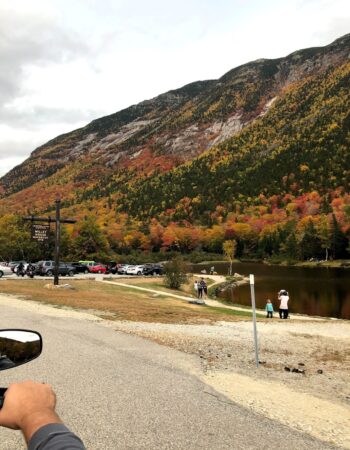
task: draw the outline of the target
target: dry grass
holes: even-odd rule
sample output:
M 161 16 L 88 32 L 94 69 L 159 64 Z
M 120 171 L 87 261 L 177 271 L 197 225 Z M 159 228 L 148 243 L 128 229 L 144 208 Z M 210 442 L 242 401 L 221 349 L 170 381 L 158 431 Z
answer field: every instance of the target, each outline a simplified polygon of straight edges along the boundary
M 48 281 L 40 280 L 7 280 L 0 283 L 0 293 L 10 294 L 23 297 L 29 300 L 66 307 L 89 310 L 97 310 L 101 316 L 111 319 L 149 322 L 172 323 L 193 323 L 214 322 L 222 320 L 231 321 L 244 319 L 241 314 L 237 315 L 231 311 L 222 311 L 222 309 L 196 305 L 192 305 L 184 301 L 177 299 L 118 286 L 92 281 L 78 280 L 69 282 L 74 290 L 58 289 L 49 289 L 43 288 Z
M 193 297 L 195 296 L 194 285 L 194 281 L 199 277 L 188 276 L 188 279 L 186 283 L 182 285 L 178 291 L 171 289 L 167 288 L 164 283 L 163 278 L 160 277 L 126 278 L 120 281 L 125 284 L 128 284 L 136 286 L 145 287 L 152 289 L 156 289 L 175 294 L 192 296 Z M 215 282 L 210 277 L 204 277 L 209 289 L 209 287 Z

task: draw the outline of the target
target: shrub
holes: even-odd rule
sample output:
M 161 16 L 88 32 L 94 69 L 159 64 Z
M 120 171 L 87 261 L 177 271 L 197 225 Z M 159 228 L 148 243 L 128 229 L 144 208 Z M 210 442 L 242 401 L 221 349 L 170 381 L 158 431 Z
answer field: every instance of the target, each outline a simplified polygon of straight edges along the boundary
M 167 287 L 175 289 L 179 289 L 181 285 L 187 281 L 187 272 L 188 267 L 184 260 L 180 257 L 177 257 L 172 260 L 166 263 L 164 267 L 164 282 Z

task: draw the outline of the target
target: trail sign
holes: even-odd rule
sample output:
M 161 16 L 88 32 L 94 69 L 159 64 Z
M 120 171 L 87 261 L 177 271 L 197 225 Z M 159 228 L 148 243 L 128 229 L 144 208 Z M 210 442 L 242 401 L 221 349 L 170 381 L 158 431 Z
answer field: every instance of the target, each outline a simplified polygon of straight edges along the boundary
M 49 225 L 33 224 L 32 227 L 32 239 L 41 242 L 45 241 L 49 239 L 49 235 L 50 227 Z

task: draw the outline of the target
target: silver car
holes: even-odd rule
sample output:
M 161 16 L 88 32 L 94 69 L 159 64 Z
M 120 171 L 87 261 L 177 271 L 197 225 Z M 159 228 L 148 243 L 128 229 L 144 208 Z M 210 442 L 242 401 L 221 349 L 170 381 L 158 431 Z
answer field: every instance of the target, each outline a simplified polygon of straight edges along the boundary
M 5 265 L 7 264 L 0 263 L 0 278 L 4 276 L 5 275 L 13 275 L 13 273 L 10 267 L 11 266 Z

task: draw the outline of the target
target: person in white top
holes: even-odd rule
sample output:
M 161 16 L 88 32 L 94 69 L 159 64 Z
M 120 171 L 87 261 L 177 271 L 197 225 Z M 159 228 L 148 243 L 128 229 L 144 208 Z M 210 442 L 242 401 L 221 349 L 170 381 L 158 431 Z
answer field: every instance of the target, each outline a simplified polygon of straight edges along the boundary
M 287 319 L 288 317 L 289 310 L 288 309 L 289 294 L 288 293 L 286 290 L 280 290 L 278 294 L 278 300 L 280 301 L 279 312 L 280 319 Z
M 195 280 L 194 283 L 194 288 L 196 297 L 198 298 L 198 284 L 199 284 L 197 280 Z

